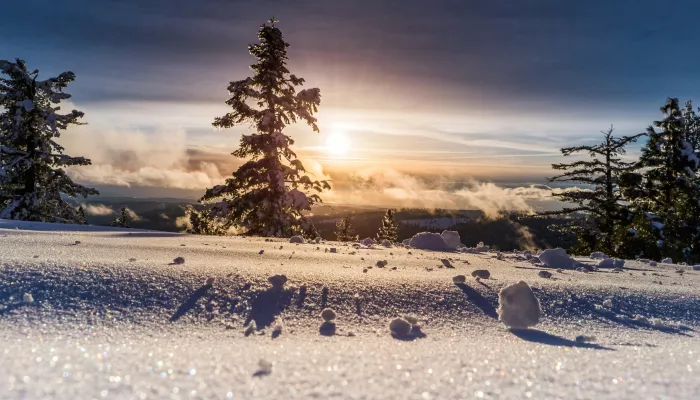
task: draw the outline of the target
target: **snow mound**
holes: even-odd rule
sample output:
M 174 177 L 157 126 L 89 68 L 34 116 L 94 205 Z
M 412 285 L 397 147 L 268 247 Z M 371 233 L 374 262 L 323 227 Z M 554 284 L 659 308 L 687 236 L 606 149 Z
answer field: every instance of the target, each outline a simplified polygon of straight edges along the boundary
M 456 231 L 452 231 L 446 230 L 442 232 L 441 236 L 446 246 L 451 250 L 455 250 L 462 245 L 459 233 Z
M 383 240 L 381 244 L 384 247 L 388 247 L 386 248 L 392 247 L 392 243 L 388 240 L 386 239 L 384 240 Z
M 608 256 L 601 252 L 592 252 L 590 256 L 591 259 L 605 259 L 609 258 Z
M 410 239 L 409 245 L 414 248 L 426 250 L 443 251 L 448 250 L 448 247 L 440 234 L 427 232 L 423 232 L 417 234 Z
M 539 256 L 540 261 L 550 268 L 572 269 L 575 267 L 576 263 L 566 252 L 564 249 L 558 248 L 556 249 L 547 249 L 542 252 Z
M 293 243 L 302 244 L 304 243 L 304 241 L 303 237 L 296 235 L 298 236 L 293 236 L 289 239 L 289 243 Z
M 598 263 L 598 268 L 614 268 L 615 266 L 615 260 L 611 258 L 607 258 L 600 260 Z
M 670 258 L 665 258 L 661 260 L 661 263 L 668 264 L 673 264 L 673 260 Z
M 536 325 L 539 321 L 541 313 L 540 303 L 526 282 L 521 281 L 504 288 L 499 292 L 499 306 L 498 310 L 499 320 L 509 327 L 516 329 L 524 329 Z
M 369 247 L 375 244 L 376 242 L 372 239 L 368 237 L 368 238 L 363 239 L 361 242 L 365 247 Z
M 405 246 L 409 246 L 410 240 L 411 239 L 406 239 L 402 241 L 402 244 Z
M 615 259 L 614 262 L 614 267 L 617 268 L 623 268 L 625 264 L 625 260 L 621 259 Z

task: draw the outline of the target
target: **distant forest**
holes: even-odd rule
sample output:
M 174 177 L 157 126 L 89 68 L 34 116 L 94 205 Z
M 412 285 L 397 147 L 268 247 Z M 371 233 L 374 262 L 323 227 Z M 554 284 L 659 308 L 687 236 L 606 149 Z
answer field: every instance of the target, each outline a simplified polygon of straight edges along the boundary
M 485 217 L 480 210 L 451 210 L 437 209 L 433 210 L 413 208 L 409 209 L 397 209 L 395 217 L 399 224 L 398 239 L 403 240 L 423 231 L 441 232 L 443 228 L 436 229 L 428 227 L 408 224 L 403 221 L 443 218 L 467 218 L 468 222 L 463 222 L 448 228 L 458 231 L 465 246 L 474 246 L 481 241 L 498 250 L 507 250 L 557 247 L 570 248 L 574 238 L 563 236 L 547 227 L 551 226 L 564 225 L 570 222 L 570 218 L 551 216 L 533 216 L 513 214 L 493 219 Z M 87 215 L 87 223 L 94 225 L 110 225 L 121 208 L 128 208 L 138 217 L 130 222 L 132 228 L 159 230 L 174 232 L 184 232 L 185 210 L 190 203 L 184 200 L 166 199 L 99 198 L 88 200 L 85 206 L 88 210 L 102 210 L 103 215 Z M 333 207 L 325 205 L 317 208 L 311 218 L 323 239 L 328 240 L 336 240 L 335 232 L 336 228 L 335 221 L 348 214 L 353 215 L 352 222 L 356 234 L 361 238 L 376 236 L 386 209 L 378 209 L 355 208 L 350 206 Z

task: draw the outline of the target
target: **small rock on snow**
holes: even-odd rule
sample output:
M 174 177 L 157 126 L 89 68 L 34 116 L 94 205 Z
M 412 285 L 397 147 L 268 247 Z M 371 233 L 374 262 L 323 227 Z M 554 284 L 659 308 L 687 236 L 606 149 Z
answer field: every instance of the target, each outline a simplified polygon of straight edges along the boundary
M 457 275 L 452 278 L 454 283 L 457 284 L 464 284 L 466 281 L 466 276 L 462 275 Z
M 538 276 L 543 278 L 547 278 L 548 279 L 552 277 L 552 273 L 551 273 L 547 271 L 542 270 L 538 272 Z
M 173 260 L 174 265 L 175 264 L 183 264 L 185 263 L 185 259 L 182 257 L 178 257 Z

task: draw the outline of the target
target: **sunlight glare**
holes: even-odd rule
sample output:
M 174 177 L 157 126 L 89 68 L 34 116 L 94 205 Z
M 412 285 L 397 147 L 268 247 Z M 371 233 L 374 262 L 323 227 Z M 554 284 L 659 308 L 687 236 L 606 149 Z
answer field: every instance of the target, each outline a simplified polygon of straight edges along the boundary
M 349 140 L 346 134 L 342 132 L 337 131 L 332 133 L 326 138 L 325 143 L 325 148 L 327 152 L 333 155 L 337 156 L 346 154 L 349 148 L 350 144 Z

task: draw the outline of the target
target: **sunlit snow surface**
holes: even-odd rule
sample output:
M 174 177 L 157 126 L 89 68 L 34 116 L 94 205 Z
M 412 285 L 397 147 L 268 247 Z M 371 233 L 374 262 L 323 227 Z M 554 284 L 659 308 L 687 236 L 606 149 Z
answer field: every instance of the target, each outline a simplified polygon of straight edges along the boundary
M 164 398 L 352 398 L 403 399 L 482 398 L 640 399 L 661 398 L 700 399 L 700 289 L 700 272 L 685 266 L 659 264 L 658 268 L 627 260 L 621 273 L 609 269 L 588 273 L 566 270 L 547 279 L 538 277 L 540 268 L 508 252 L 498 261 L 495 253 L 465 254 L 390 248 L 357 249 L 337 243 L 291 244 L 287 240 L 199 237 L 157 232 L 0 221 L 0 399 Z M 499 289 L 522 280 L 527 281 L 541 302 L 543 316 L 534 330 L 510 332 L 497 319 Z M 390 319 L 407 314 L 418 316 L 425 337 L 407 341 L 391 338 L 387 325 Z M 319 335 L 321 309 L 327 306 L 336 311 L 336 336 Z M 267 277 L 281 273 L 289 277 L 283 292 L 271 292 Z M 489 269 L 492 279 L 477 281 L 470 277 L 474 269 Z M 244 323 L 251 317 L 260 330 L 245 338 Z M 280 336 L 272 340 L 272 326 L 282 317 L 284 328 Z M 452 276 L 467 275 L 466 284 L 453 285 Z M 596 338 L 591 342 L 575 342 L 578 335 Z M 184 257 L 185 264 L 172 264 L 176 257 Z M 210 277 L 216 278 L 212 288 L 204 284 Z M 381 260 L 389 261 L 383 269 L 374 265 Z M 455 268 L 444 268 L 443 257 Z M 24 302 L 28 292 L 34 302 Z M 338 253 L 324 252 L 334 246 Z M 594 265 L 597 261 L 576 259 Z

